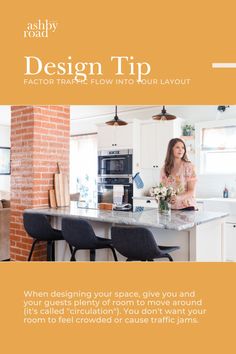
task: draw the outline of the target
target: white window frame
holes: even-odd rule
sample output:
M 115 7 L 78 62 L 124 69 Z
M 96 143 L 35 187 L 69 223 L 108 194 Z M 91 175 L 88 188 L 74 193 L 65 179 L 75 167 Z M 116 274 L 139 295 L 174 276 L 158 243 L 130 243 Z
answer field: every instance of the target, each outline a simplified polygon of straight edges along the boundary
M 202 160 L 201 162 L 202 156 L 201 148 L 202 136 L 202 130 L 205 128 L 214 128 L 231 126 L 236 125 L 236 118 L 234 119 L 221 120 L 207 121 L 202 121 L 195 124 L 195 145 L 196 159 L 195 161 L 197 173 L 199 175 L 209 176 L 212 175 L 216 175 L 216 173 L 208 173 L 203 171 L 201 167 L 202 165 Z M 235 176 L 235 173 L 227 173 L 221 172 L 223 173 L 217 173 L 217 175 L 222 175 Z

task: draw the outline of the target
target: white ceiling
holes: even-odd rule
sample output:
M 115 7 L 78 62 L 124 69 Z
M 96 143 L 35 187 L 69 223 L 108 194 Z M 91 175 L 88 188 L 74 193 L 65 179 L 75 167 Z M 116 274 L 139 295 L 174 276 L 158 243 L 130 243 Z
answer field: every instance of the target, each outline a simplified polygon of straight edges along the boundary
M 97 131 L 97 126 L 104 123 L 114 117 L 115 106 L 108 105 L 104 106 L 100 105 L 92 105 L 88 106 L 79 105 L 75 106 L 71 106 L 71 134 L 82 134 Z M 234 118 L 236 123 L 236 106 L 232 106 L 223 113 L 217 112 L 217 106 L 190 105 L 186 106 L 166 106 L 167 111 L 185 120 L 186 122 L 193 123 L 204 120 L 210 120 Z M 118 116 L 122 119 L 130 122 L 134 119 L 148 120 L 155 114 L 160 113 L 162 106 L 124 106 L 120 105 L 118 108 Z M 0 106 L 0 125 L 10 125 L 11 115 L 10 106 Z
M 114 117 L 114 106 L 71 106 L 71 134 L 82 134 L 97 131 L 97 126 L 104 123 Z M 217 106 L 189 105 L 187 106 L 166 106 L 167 111 L 181 118 L 189 123 L 193 123 L 204 120 L 208 121 L 213 120 L 235 118 L 236 123 L 236 106 L 231 106 L 224 113 L 220 113 L 217 109 Z M 148 120 L 151 119 L 154 114 L 160 113 L 162 106 L 118 106 L 118 116 L 123 120 L 130 122 L 134 119 Z

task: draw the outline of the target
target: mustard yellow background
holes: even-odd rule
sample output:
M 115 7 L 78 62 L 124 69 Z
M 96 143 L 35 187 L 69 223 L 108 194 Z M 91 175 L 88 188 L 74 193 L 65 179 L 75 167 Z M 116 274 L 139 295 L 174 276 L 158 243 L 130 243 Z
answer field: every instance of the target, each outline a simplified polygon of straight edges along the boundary
M 176 263 L 129 263 L 63 263 L 50 264 L 42 263 L 30 263 L 5 263 L 0 265 L 1 289 L 0 301 L 1 325 L 1 353 L 53 353 L 62 354 L 71 352 L 80 353 L 175 353 L 222 353 L 233 352 L 235 347 L 235 318 L 236 314 L 235 299 L 235 268 L 232 264 Z M 205 318 L 199 325 L 185 325 L 181 326 L 165 325 L 41 325 L 30 326 L 23 324 L 23 290 L 34 290 L 48 291 L 57 290 L 109 291 L 113 290 L 142 291 L 156 291 L 160 290 L 173 291 L 185 291 L 196 290 L 198 296 L 202 297 L 208 312 Z
M 0 23 L 1 45 L 0 73 L 1 87 L 0 104 L 149 104 L 235 104 L 236 69 L 211 69 L 211 62 L 236 62 L 235 25 L 235 0 L 220 1 L 202 0 L 195 2 L 187 0 L 167 1 L 148 0 L 142 2 L 122 0 L 117 2 L 107 1 L 43 1 L 37 2 L 24 0 L 19 2 L 8 1 L 1 5 L 1 19 Z M 148 61 L 152 67 L 152 77 L 164 78 L 191 78 L 191 86 L 108 86 L 52 86 L 24 86 L 23 81 L 25 66 L 23 56 L 35 55 L 47 61 L 64 61 L 70 54 L 74 61 L 98 60 L 104 64 L 106 77 L 113 75 L 110 65 L 105 66 L 111 55 L 131 55 L 140 61 Z M 60 24 L 54 34 L 50 34 L 48 39 L 23 39 L 23 32 L 28 22 L 32 22 L 47 19 L 56 21 Z
M 182 0 L 176 1 L 92 1 L 42 1 L 38 2 L 23 0 L 19 2 L 8 1 L 1 5 L 0 35 L 1 39 L 0 74 L 0 104 L 140 104 L 235 104 L 236 69 L 215 70 L 211 69 L 211 62 L 236 62 L 235 23 L 235 1 L 201 1 L 195 2 Z M 178 264 L 160 263 L 151 263 L 115 264 L 109 263 L 99 264 L 0 263 L 1 290 L 0 294 L 1 336 L 0 348 L 3 353 L 65 353 L 73 351 L 87 353 L 143 353 L 147 352 L 184 353 L 219 353 L 235 351 L 235 264 L 185 263 Z M 199 326 L 111 326 L 107 325 L 95 326 L 38 326 L 32 327 L 23 325 L 22 302 L 24 289 L 35 289 L 42 290 L 63 289 L 76 290 L 81 287 L 90 290 L 107 290 L 111 289 L 132 290 L 149 290 L 164 289 L 185 290 L 194 289 L 207 299 L 208 316 Z M 23 86 L 24 63 L 22 58 L 26 55 L 36 55 L 48 61 L 58 61 L 70 55 L 81 60 L 94 59 L 105 63 L 111 55 L 132 55 L 136 58 L 150 62 L 155 76 L 166 78 L 186 77 L 192 80 L 191 85 L 183 87 L 129 86 L 81 86 L 52 87 L 42 86 Z M 53 20 L 59 23 L 58 30 L 46 40 L 24 39 L 22 34 L 28 22 L 33 22 L 39 18 Z

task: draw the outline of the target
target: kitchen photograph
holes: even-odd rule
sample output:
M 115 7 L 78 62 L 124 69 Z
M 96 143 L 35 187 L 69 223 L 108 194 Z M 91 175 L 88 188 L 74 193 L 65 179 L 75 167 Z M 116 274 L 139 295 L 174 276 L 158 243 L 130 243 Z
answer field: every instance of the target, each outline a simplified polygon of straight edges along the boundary
M 236 106 L 160 106 L 101 106 L 73 106 L 0 106 L 0 260 L 23 261 L 135 261 L 236 262 Z

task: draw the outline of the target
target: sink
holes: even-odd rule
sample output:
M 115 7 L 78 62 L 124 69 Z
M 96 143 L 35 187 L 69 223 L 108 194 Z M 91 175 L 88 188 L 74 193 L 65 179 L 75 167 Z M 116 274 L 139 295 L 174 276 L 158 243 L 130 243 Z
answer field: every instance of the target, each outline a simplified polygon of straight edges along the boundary
M 204 210 L 207 211 L 220 211 L 227 212 L 230 214 L 236 215 L 236 198 L 208 198 L 210 199 L 206 199 L 203 201 L 204 205 Z
M 209 200 L 215 201 L 224 202 L 233 203 L 231 202 L 236 203 L 236 198 L 209 198 Z

